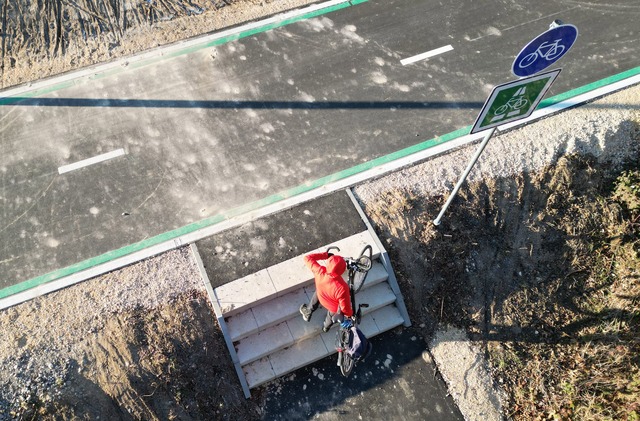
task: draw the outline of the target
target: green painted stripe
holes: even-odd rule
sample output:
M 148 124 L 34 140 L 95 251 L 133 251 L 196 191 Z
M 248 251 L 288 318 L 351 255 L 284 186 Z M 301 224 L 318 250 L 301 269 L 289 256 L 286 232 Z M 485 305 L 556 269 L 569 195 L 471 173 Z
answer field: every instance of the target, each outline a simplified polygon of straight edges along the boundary
M 147 248 L 222 222 L 234 217 L 250 212 L 309 191 L 331 182 L 341 180 L 368 170 L 397 160 L 458 138 L 468 134 L 472 126 L 466 126 L 451 132 L 372 160 L 338 172 L 246 204 L 232 209 L 227 212 L 204 219 L 199 221 L 101 255 L 0 290 L 0 299 L 76 273 Z M 538 108 L 544 108 L 574 97 L 640 74 L 640 66 L 635 68 L 600 80 L 555 96 L 542 102 Z
M 592 91 L 640 74 L 640 66 L 603 79 L 591 83 L 575 89 L 562 93 L 541 101 L 537 109 L 545 108 L 575 97 Z
M 132 69 L 139 68 L 160 62 L 168 58 L 173 58 L 196 52 L 200 50 L 224 44 L 264 32 L 282 27 L 300 21 L 305 20 L 346 8 L 351 6 L 350 2 L 346 2 L 313 11 L 304 14 L 243 31 L 209 41 L 170 52 L 160 57 L 155 57 L 142 61 L 131 63 L 127 68 Z M 119 68 L 114 68 L 91 77 L 92 80 L 96 80 L 122 72 L 125 69 Z M 363 0 L 359 3 L 369 1 Z
M 12 96 L 6 97 L 0 97 L 0 106 L 5 105 L 9 105 L 16 104 L 20 100 L 24 98 L 32 98 L 44 95 L 52 92 L 70 87 L 74 85 L 74 81 L 70 80 L 68 81 L 60 82 L 53 85 L 48 86 L 41 88 L 39 88 L 29 91 Z M 19 95 L 18 101 L 13 98 Z

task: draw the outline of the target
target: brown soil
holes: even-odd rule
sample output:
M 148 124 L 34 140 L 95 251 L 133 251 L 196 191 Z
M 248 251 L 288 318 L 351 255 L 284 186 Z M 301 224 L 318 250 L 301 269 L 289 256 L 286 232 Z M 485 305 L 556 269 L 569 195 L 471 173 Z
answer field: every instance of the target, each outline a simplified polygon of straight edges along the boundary
M 4 88 L 127 56 L 153 48 L 215 31 L 312 3 L 314 0 L 44 0 L 36 2 L 29 0 L 3 1 L 1 13 L 2 37 L 0 64 L 0 88 Z
M 84 357 L 88 363 L 89 375 L 79 370 L 71 370 L 58 397 L 50 403 L 39 401 L 37 396 L 33 396 L 31 411 L 22 413 L 25 420 L 38 413 L 41 419 L 95 419 L 180 420 L 197 419 L 219 419 L 223 420 L 256 419 L 259 407 L 252 401 L 247 401 L 234 378 L 235 373 L 227 356 L 228 351 L 213 318 L 207 299 L 203 294 L 194 292 L 192 296 L 182 296 L 174 302 L 151 311 L 141 309 L 119 314 L 109 318 L 89 347 Z M 71 361 L 72 368 L 79 363 Z
M 455 326 L 468 332 L 472 340 L 482 345 L 492 367 L 494 378 L 508 393 L 507 415 L 515 419 L 635 419 L 640 413 L 640 340 L 638 336 L 640 309 L 640 239 L 638 158 L 626 165 L 636 170 L 630 174 L 599 164 L 593 158 L 574 155 L 561 158 L 558 163 L 534 174 L 522 174 L 512 178 L 484 180 L 464 188 L 439 228 L 431 223 L 443 203 L 443 198 L 418 196 L 403 190 L 389 191 L 365 208 L 382 236 L 390 239 L 392 261 L 396 262 L 402 289 L 414 322 L 423 324 L 427 338 L 441 325 Z M 635 141 L 640 140 L 636 128 Z
M 3 337 L 0 349 L 0 419 L 99 419 L 147 420 L 194 419 L 221 420 L 256 419 L 260 412 L 261 392 L 255 392 L 253 401 L 245 399 L 223 338 L 218 327 L 191 251 L 187 248 L 174 250 L 0 312 L 0 327 Z

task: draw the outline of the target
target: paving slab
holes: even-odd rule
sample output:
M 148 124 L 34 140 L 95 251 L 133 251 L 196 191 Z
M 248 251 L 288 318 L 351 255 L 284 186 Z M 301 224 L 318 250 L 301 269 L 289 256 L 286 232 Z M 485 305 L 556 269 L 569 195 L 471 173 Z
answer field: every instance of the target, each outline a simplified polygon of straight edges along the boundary
M 277 264 L 266 269 L 274 281 L 274 285 L 279 296 L 284 295 L 291 291 L 303 286 L 313 283 L 313 274 L 306 266 L 302 255 Z
M 371 338 L 379 334 L 380 330 L 374 320 L 371 314 L 366 314 L 362 319 L 359 327 L 365 335 L 369 338 Z
M 234 342 L 239 340 L 247 336 L 252 333 L 257 332 L 259 328 L 257 318 L 254 316 L 253 309 L 249 309 L 230 317 L 226 321 L 231 339 Z
M 387 283 L 378 283 L 378 284 L 362 290 L 356 295 L 357 301 L 356 305 L 361 304 L 368 304 L 369 308 L 362 308 L 362 312 L 366 314 L 374 310 L 387 305 L 396 301 L 396 297 L 395 295 Z
M 383 281 L 387 280 L 388 274 L 386 270 L 382 264 L 375 260 L 372 267 L 368 273 L 363 288 L 364 289 L 368 288 L 374 285 Z
M 269 298 L 269 297 L 277 292 L 267 271 L 263 270 L 252 274 L 248 275 L 235 282 L 229 283 L 215 289 L 214 291 L 224 315 L 227 316 L 238 313 L 249 306 Z
M 314 312 L 309 322 L 303 320 L 301 314 L 300 317 L 295 317 L 287 321 L 287 324 L 294 338 L 301 339 L 316 335 L 321 331 L 326 314 L 326 310 L 321 307 L 316 311 Z
M 283 348 L 293 343 L 294 339 L 286 323 L 284 322 L 263 331 L 256 335 L 251 336 L 239 342 L 236 346 L 237 353 L 240 364 L 244 366 L 249 363 L 266 356 L 270 353 L 280 348 Z
M 209 237 L 197 242 L 205 269 L 214 288 L 242 277 L 320 248 L 349 236 L 367 230 L 346 192 L 340 191 L 278 213 L 258 219 L 254 221 Z
M 387 306 L 377 310 L 371 314 L 380 332 L 384 332 L 393 328 L 404 322 L 404 321 L 397 308 L 391 306 Z
M 293 315 L 299 315 L 299 308 L 301 304 L 309 302 L 310 297 L 306 294 L 304 287 L 300 289 L 269 301 L 263 304 L 257 306 L 252 309 L 253 314 L 260 327 L 269 326 L 288 319 Z
M 326 356 L 329 351 L 319 336 L 317 336 L 300 342 L 269 357 L 275 373 L 280 376 L 307 365 L 311 361 L 316 361 Z
M 249 387 L 253 387 L 259 385 L 272 379 L 276 376 L 275 372 L 272 367 L 271 363 L 268 357 L 266 357 L 259 360 L 255 361 L 250 364 L 243 366 L 243 370 Z

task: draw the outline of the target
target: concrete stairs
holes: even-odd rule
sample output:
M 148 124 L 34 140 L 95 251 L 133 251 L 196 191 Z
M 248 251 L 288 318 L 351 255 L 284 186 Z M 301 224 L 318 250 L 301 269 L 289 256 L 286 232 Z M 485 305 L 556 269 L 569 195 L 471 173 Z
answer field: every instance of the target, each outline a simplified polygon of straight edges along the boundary
M 215 312 L 246 397 L 251 397 L 249 390 L 335 353 L 336 325 L 328 332 L 322 332 L 322 325 L 327 311 L 321 307 L 315 312 L 309 322 L 304 321 L 299 312 L 300 304 L 308 303 L 315 290 L 312 273 L 306 266 L 301 255 L 213 289 L 200 260 L 196 245 L 192 244 Z M 372 337 L 401 325 L 410 326 L 408 314 L 387 254 L 361 210 L 356 206 L 366 226 L 366 230 L 305 254 L 317 251 L 324 251 L 329 246 L 339 246 L 341 256 L 357 258 L 366 245 L 372 245 L 374 262 L 363 287 L 356 295 L 356 304 L 368 303 L 370 307 L 364 308 L 360 327 L 367 337 Z

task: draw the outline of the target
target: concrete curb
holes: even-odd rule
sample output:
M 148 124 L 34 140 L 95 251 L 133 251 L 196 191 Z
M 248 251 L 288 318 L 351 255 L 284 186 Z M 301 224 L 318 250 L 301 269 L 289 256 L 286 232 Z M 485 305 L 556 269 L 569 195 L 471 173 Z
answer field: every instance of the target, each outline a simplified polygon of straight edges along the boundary
M 285 25 L 358 4 L 367 0 L 356 1 L 344 0 L 331 0 L 277 14 L 271 17 L 210 34 L 200 36 L 166 45 L 108 62 L 91 66 L 16 87 L 0 91 L 0 105 L 11 103 L 8 98 L 17 96 L 32 97 L 64 88 L 73 85 L 75 80 L 84 78 L 97 79 L 119 73 L 131 68 L 137 68 L 169 58 L 177 57 L 195 51 L 270 30 Z
M 195 243 L 191 243 L 190 248 L 192 252 L 206 289 L 211 304 L 214 310 L 217 320 L 230 353 L 232 361 L 240 382 L 245 398 L 250 398 L 250 392 L 247 381 L 239 361 L 233 342 L 230 342 L 230 335 L 220 307 L 218 304 L 216 297 L 205 269 L 202 260 Z

